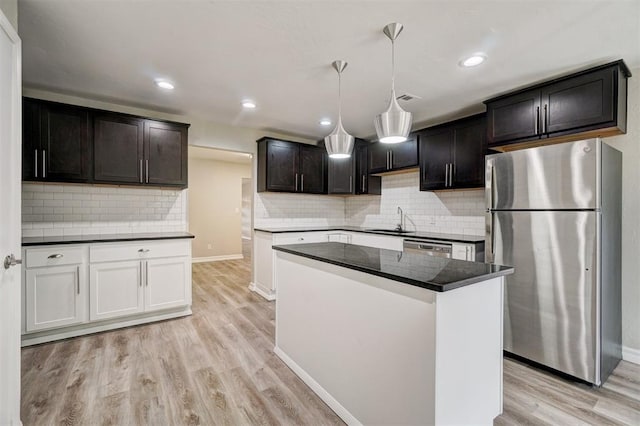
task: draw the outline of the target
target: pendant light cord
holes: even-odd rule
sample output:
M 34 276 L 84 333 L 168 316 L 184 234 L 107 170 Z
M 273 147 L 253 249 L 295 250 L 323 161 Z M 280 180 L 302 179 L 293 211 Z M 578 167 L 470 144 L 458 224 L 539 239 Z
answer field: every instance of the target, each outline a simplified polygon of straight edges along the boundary
M 395 44 L 393 39 L 391 40 L 392 46 L 392 79 L 391 77 L 392 83 L 392 97 L 394 93 L 395 95 Z
M 339 111 L 338 119 L 341 120 L 341 72 L 338 72 L 339 80 L 339 89 L 338 108 L 338 113 Z

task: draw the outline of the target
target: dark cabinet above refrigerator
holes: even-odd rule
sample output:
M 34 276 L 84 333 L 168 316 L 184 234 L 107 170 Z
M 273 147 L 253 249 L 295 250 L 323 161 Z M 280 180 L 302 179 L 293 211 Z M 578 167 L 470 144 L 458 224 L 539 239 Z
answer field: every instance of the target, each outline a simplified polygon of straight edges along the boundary
M 485 101 L 487 108 L 487 136 L 489 148 L 507 147 L 505 151 L 523 146 L 535 146 L 535 142 L 546 144 L 556 140 L 562 142 L 598 136 L 609 136 L 626 132 L 627 110 L 627 79 L 632 75 L 623 61 L 619 60 L 611 63 L 586 70 L 529 87 Z

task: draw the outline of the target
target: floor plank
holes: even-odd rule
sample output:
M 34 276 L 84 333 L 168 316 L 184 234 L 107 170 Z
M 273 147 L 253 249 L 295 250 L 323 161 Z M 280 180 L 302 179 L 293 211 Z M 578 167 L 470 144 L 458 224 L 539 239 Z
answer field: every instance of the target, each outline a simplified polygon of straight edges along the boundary
M 245 250 L 245 260 L 193 264 L 193 316 L 30 347 L 22 349 L 22 421 L 25 426 L 52 424 L 79 425 L 165 425 L 312 424 L 344 424 L 327 405 L 273 353 L 275 334 L 275 304 L 247 290 L 251 275 L 250 250 Z M 504 413 L 495 420 L 496 425 L 612 424 L 640 425 L 640 366 L 622 361 L 604 386 L 598 390 L 571 382 L 506 358 L 504 362 Z

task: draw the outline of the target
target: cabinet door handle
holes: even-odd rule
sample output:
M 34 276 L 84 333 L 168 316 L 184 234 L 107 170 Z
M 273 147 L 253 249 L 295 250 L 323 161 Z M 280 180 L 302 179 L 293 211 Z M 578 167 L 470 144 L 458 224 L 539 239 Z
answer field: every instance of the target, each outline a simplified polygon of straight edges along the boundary
M 540 108 L 538 105 L 536 108 L 536 117 L 535 126 L 535 130 L 534 134 L 538 135 L 540 132 L 539 133 L 540 127 Z
M 143 183 L 143 160 L 141 159 L 140 158 L 139 163 L 140 167 L 139 180 L 140 183 Z
M 548 115 L 548 111 L 547 104 L 545 104 L 544 107 L 544 133 L 548 133 L 548 123 L 547 119 Z
M 79 296 L 80 292 L 80 266 L 77 266 L 77 275 L 76 279 L 77 283 L 77 293 Z
M 298 173 L 295 173 L 295 187 L 294 191 L 298 191 Z
M 389 169 L 393 169 L 393 151 L 389 151 L 390 163 Z
M 149 277 L 148 276 L 148 261 L 145 261 L 145 284 L 148 288 Z
M 301 174 L 301 192 L 304 192 L 304 174 Z
M 42 153 L 42 166 L 43 170 L 42 177 L 45 178 L 46 178 L 46 150 L 43 150 Z
M 444 186 L 446 187 L 448 185 L 448 181 L 449 165 L 447 162 L 445 165 L 445 179 Z
M 149 160 L 147 160 L 149 159 L 145 160 L 146 164 L 146 183 L 149 183 Z
M 140 266 L 139 271 L 139 287 L 142 287 L 143 283 L 143 276 L 142 261 L 140 261 L 139 266 Z
M 363 174 L 362 177 L 362 191 L 364 194 L 365 190 L 365 181 L 366 175 Z
M 48 259 L 58 259 L 63 257 L 65 255 L 61 254 L 52 254 L 48 256 Z
M 140 253 L 146 253 L 150 251 L 150 249 L 146 249 L 142 248 L 137 251 Z
M 450 163 L 449 184 L 449 186 L 452 187 L 453 185 L 454 166 L 454 164 L 452 163 Z
M 351 194 L 352 190 L 352 176 L 350 176 L 349 179 L 349 191 Z
M 35 152 L 34 156 L 35 160 L 35 178 L 38 178 L 38 151 L 37 149 L 34 150 Z

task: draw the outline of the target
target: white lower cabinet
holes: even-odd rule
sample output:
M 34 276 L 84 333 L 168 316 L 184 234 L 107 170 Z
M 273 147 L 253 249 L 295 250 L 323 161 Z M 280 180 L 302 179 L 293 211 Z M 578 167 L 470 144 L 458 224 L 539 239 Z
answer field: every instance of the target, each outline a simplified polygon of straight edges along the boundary
M 452 246 L 452 258 L 455 259 L 471 261 L 477 261 L 476 256 L 475 244 L 454 243 Z M 478 260 L 482 262 L 482 259 Z
M 122 261 L 120 262 L 110 262 L 99 264 L 91 264 L 90 269 L 90 291 L 91 295 L 90 308 L 90 319 L 94 321 L 135 314 L 143 312 L 144 308 L 143 272 L 142 261 Z
M 30 332 L 83 323 L 86 319 L 86 290 L 85 269 L 84 265 L 66 265 L 62 266 L 41 267 L 26 270 L 25 288 L 26 304 L 26 331 Z
M 39 343 L 99 331 L 191 314 L 191 241 L 187 239 L 159 240 L 116 243 L 97 243 L 72 246 L 62 245 L 23 248 L 25 264 L 23 291 L 24 308 L 23 325 L 23 345 Z
M 191 303 L 190 297 L 191 291 L 191 262 L 189 257 L 182 257 L 180 258 L 156 259 L 143 261 L 145 265 L 144 306 L 145 311 L 151 311 L 186 305 Z

